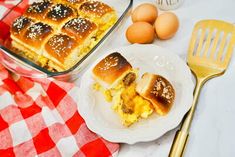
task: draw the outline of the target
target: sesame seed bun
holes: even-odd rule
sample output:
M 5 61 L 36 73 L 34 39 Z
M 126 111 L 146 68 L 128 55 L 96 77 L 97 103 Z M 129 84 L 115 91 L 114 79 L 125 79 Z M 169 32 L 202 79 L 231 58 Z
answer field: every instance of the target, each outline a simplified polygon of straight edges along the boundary
M 137 93 L 139 94 L 146 99 L 150 101 L 155 109 L 156 112 L 160 115 L 166 115 L 170 110 L 174 102 L 175 94 L 175 92 L 173 87 L 169 81 L 163 77 L 162 76 L 148 73 L 145 73 L 142 77 L 140 81 L 138 83 L 136 89 Z
M 46 14 L 50 9 L 50 8 L 52 5 L 52 3 L 48 1 L 42 1 L 40 2 L 35 2 L 30 5 L 27 9 L 24 15 L 28 17 L 38 21 L 42 21 L 44 18 Z
M 82 42 L 86 39 L 89 39 L 89 41 L 91 37 L 88 36 L 95 36 L 96 30 L 97 32 L 97 28 L 96 24 L 87 19 L 83 18 L 75 18 L 70 20 L 66 23 L 65 24 L 62 29 L 62 32 L 68 34 L 70 36 L 71 36 L 75 37 L 78 42 Z
M 131 72 L 132 72 L 132 67 L 130 63 L 119 53 L 117 52 L 115 52 L 107 56 L 103 59 L 93 68 L 92 73 L 93 71 L 93 76 L 97 82 L 101 84 L 104 87 L 109 88 L 113 87 L 121 80 Z

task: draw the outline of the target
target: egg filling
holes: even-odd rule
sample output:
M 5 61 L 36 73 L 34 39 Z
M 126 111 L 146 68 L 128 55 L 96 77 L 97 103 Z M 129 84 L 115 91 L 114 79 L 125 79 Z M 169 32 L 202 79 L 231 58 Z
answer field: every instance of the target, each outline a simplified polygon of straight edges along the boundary
M 114 105 L 112 107 L 118 114 L 121 117 L 123 125 L 128 126 L 138 121 L 140 117 L 141 118 L 148 118 L 153 112 L 153 108 L 150 102 L 147 100 L 138 95 L 135 89 L 136 87 L 136 83 L 132 83 L 132 84 L 115 95 L 113 102 Z
M 123 125 L 125 126 L 129 126 L 136 122 L 141 118 L 147 118 L 152 114 L 154 109 L 153 108 L 151 103 L 136 93 L 136 83 L 133 81 L 126 81 L 132 83 L 128 84 L 127 85 L 125 81 L 129 79 L 125 77 L 125 79 L 121 81 L 114 87 L 110 89 L 106 89 L 100 85 L 101 84 L 96 83 L 93 85 L 93 89 L 102 92 L 107 102 L 112 102 L 112 108 L 120 117 Z

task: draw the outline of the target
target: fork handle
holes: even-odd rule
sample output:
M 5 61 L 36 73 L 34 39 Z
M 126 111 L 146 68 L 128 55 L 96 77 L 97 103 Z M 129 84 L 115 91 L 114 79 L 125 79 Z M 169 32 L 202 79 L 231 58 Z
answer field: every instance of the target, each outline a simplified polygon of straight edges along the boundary
M 185 146 L 186 146 L 189 134 L 188 132 L 183 132 L 185 131 L 178 130 L 176 133 L 172 146 L 170 152 L 169 157 L 182 157 L 184 152 Z
M 189 134 L 189 131 L 193 117 L 196 107 L 197 103 L 201 88 L 205 82 L 207 80 L 203 78 L 197 78 L 197 82 L 196 87 L 194 91 L 194 97 L 191 109 L 189 111 L 185 116 L 182 123 L 180 130 L 177 131 L 174 139 L 171 148 L 169 155 L 169 157 L 182 157 L 184 152 L 185 146 L 186 146 Z

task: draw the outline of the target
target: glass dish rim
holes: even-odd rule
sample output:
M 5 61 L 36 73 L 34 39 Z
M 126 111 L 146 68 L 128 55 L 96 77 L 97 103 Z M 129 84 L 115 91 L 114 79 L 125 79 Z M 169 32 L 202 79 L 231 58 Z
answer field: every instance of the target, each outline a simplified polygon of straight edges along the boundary
M 42 73 L 46 74 L 47 77 L 54 77 L 67 74 L 71 72 L 77 68 L 80 65 L 96 50 L 104 41 L 117 27 L 131 8 L 133 4 L 133 0 L 128 0 L 130 1 L 127 7 L 115 23 L 101 39 L 84 57 L 72 67 L 64 71 L 60 72 L 52 72 L 44 68 L 29 60 L 28 59 L 21 56 L 8 49 L 8 48 L 0 44 L 0 49 L 4 50 L 3 53 L 7 53 L 8 56 L 11 55 L 17 59 L 21 61 L 32 68 Z M 5 18 L 13 11 L 14 11 L 14 8 L 21 4 L 24 0 L 20 0 L 19 3 L 18 3 L 7 12 L 0 20 L 1 21 Z

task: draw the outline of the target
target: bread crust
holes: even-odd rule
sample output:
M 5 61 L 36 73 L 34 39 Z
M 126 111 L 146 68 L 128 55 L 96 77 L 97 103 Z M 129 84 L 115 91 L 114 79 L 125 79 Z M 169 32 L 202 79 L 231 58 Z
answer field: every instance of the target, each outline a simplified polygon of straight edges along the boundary
M 59 34 L 57 35 L 55 35 L 49 39 L 47 43 L 45 45 L 45 49 L 47 53 L 58 60 L 63 63 L 66 57 L 78 46 L 76 41 L 68 36 L 67 35 Z
M 30 26 L 23 35 L 23 38 L 22 36 L 21 41 L 26 43 L 30 43 L 30 47 L 31 46 L 37 49 L 41 49 L 42 45 L 42 41 L 43 42 L 50 36 L 48 35 L 52 35 L 53 31 L 53 29 L 48 25 L 41 22 L 37 22 L 39 23 L 36 23 Z
M 87 0 L 61 0 L 61 4 L 62 3 L 66 5 L 72 6 L 72 7 L 76 6 L 76 8 L 79 8 L 82 3 L 86 1 Z
M 106 14 L 113 11 L 113 9 L 109 6 L 104 3 L 103 3 L 99 1 L 86 1 L 88 2 L 84 2 L 79 8 L 80 11 L 84 13 L 82 14 L 89 14 L 94 16 L 101 17 Z
M 69 21 L 63 26 L 62 31 L 70 36 L 74 36 L 78 42 L 82 43 L 91 33 L 97 29 L 97 28 L 96 24 L 87 19 L 83 18 L 74 18 Z
M 11 33 L 11 35 L 15 36 L 19 36 L 19 35 L 24 33 L 24 30 L 25 32 L 27 28 L 32 24 L 32 20 L 26 17 L 22 16 L 18 17 L 13 23 L 10 31 Z
M 35 2 L 28 7 L 24 15 L 26 15 L 26 16 L 39 21 L 43 20 L 46 14 L 49 10 L 52 5 L 53 4 L 49 1 L 43 1 L 41 2 Z
M 162 76 L 148 73 L 145 73 L 142 77 L 140 81 L 137 85 L 136 90 L 141 96 L 148 100 L 152 103 L 154 107 L 156 112 L 160 115 L 166 115 L 170 110 L 174 102 L 175 96 L 175 91 L 173 87 L 169 81 L 163 77 Z
M 109 85 L 113 84 L 115 81 L 121 78 L 124 78 L 128 72 L 129 73 L 132 69 L 132 67 L 131 65 L 120 53 L 116 52 L 114 52 L 103 59 L 92 69 L 93 75 L 96 79 L 97 80 L 101 81 Z

